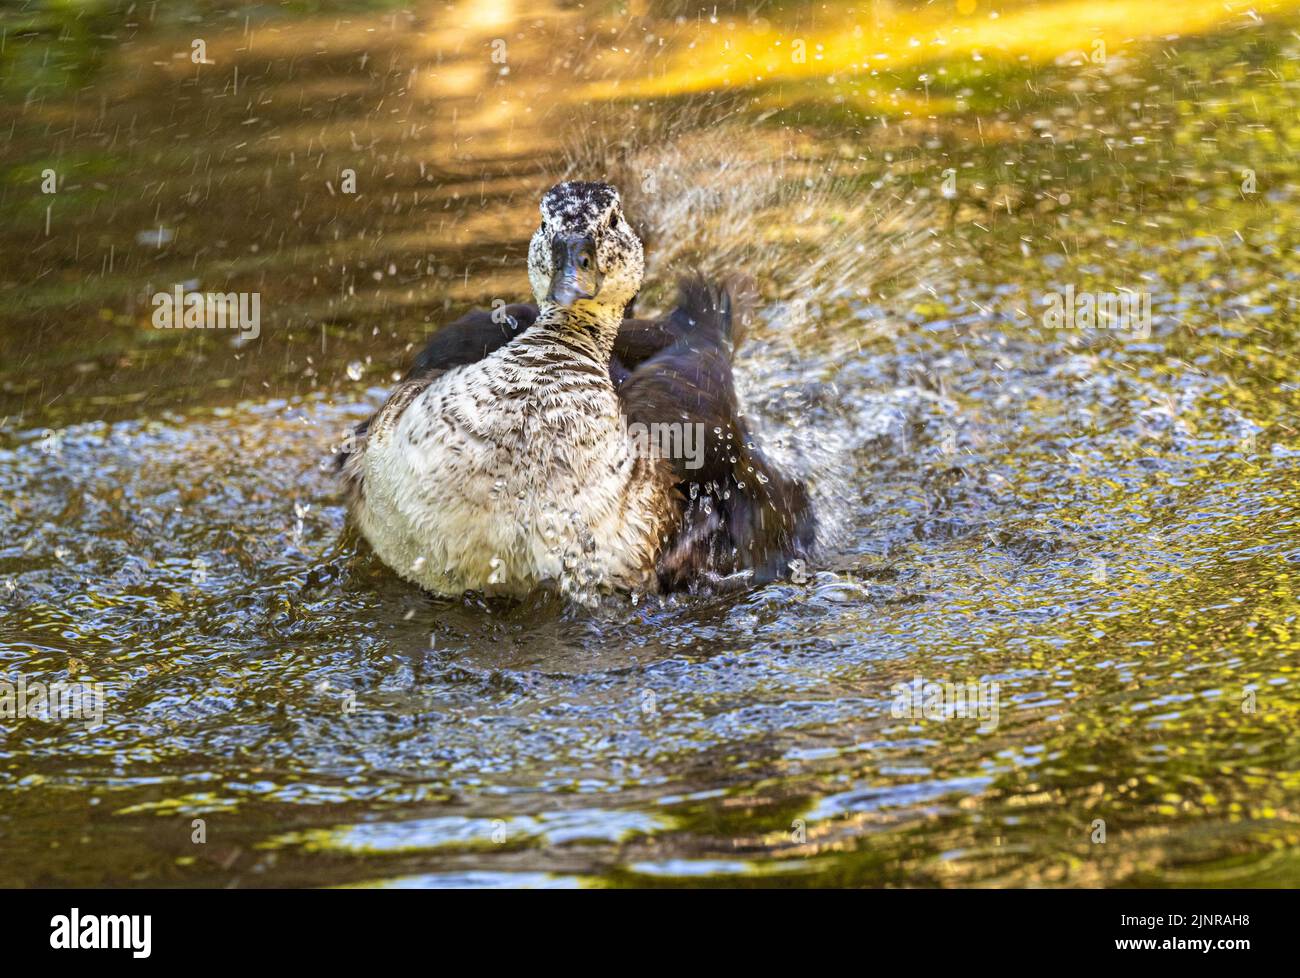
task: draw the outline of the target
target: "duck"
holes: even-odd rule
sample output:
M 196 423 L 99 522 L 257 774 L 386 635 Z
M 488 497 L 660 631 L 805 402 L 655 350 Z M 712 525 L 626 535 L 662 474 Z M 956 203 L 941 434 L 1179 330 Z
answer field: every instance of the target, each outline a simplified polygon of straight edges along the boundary
M 565 181 L 540 198 L 540 221 L 529 242 L 526 271 L 535 301 L 471 312 L 437 331 L 381 407 L 357 428 L 338 460 L 350 519 L 381 561 L 402 578 L 440 597 L 478 593 L 516 597 L 548 589 L 587 605 L 610 593 L 651 594 L 704 588 L 725 581 L 769 581 L 788 576 L 813 554 L 817 524 L 807 485 L 777 469 L 754 443 L 738 404 L 732 369 L 737 329 L 731 289 L 694 274 L 681 279 L 674 309 L 658 320 L 630 316 L 645 273 L 643 243 L 626 216 L 616 187 L 597 181 Z

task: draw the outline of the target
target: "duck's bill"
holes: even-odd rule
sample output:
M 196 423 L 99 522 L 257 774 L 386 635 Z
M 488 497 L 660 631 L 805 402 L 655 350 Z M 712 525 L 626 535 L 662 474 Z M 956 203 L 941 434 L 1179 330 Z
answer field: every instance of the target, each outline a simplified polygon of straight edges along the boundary
M 548 299 L 566 309 L 579 300 L 595 298 L 600 288 L 602 276 L 597 267 L 594 241 L 588 236 L 565 237 L 557 236 L 553 241 L 553 265 L 555 269 L 549 286 Z

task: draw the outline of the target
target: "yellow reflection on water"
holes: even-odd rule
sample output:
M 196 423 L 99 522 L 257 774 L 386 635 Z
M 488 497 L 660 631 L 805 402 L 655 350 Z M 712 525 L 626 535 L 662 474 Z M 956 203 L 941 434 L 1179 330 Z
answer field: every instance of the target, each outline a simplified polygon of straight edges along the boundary
M 1154 4 L 1140 0 L 1071 0 L 994 10 L 976 0 L 962 0 L 914 8 L 878 2 L 864 11 L 855 6 L 833 7 L 813 24 L 779 23 L 760 18 L 744 23 L 691 23 L 679 29 L 669 63 L 658 73 L 646 73 L 629 64 L 627 73 L 587 85 L 582 96 L 592 99 L 650 97 L 754 87 L 786 82 L 830 81 L 885 70 L 896 71 L 959 58 L 1025 58 L 1036 64 L 1071 55 L 1098 64 L 1131 42 L 1250 25 L 1269 15 L 1300 9 L 1300 0 L 1265 0 L 1255 3 L 1214 0 L 1180 0 L 1176 3 Z M 908 110 L 924 104 L 927 112 L 944 112 L 954 104 L 940 99 L 901 105 L 891 96 L 893 108 Z

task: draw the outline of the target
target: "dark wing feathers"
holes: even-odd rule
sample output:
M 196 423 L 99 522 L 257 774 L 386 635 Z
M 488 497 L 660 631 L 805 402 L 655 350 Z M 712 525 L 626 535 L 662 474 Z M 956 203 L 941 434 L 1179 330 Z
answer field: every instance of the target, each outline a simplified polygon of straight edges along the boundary
M 816 525 L 805 486 L 782 475 L 755 446 L 738 410 L 732 374 L 732 315 L 728 291 L 712 289 L 700 278 L 683 281 L 676 309 L 659 326 L 675 338 L 666 348 L 642 361 L 618 391 L 630 423 L 696 423 L 704 437 L 703 458 L 672 458 L 667 460 L 687 501 L 682 525 L 661 556 L 658 575 L 665 589 L 678 589 L 706 574 L 721 575 L 752 569 L 761 580 L 784 576 L 789 561 L 810 553 Z
M 475 310 L 439 330 L 417 357 L 404 379 L 409 380 L 420 378 L 432 371 L 444 371 L 453 367 L 474 363 L 486 357 L 532 325 L 538 314 L 537 308 L 530 304 L 513 304 L 493 311 Z

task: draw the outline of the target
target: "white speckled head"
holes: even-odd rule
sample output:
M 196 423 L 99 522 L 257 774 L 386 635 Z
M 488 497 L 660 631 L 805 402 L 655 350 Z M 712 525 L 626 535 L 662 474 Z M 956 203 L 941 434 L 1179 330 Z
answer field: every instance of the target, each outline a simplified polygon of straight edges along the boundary
M 621 320 L 624 309 L 640 289 L 644 272 L 643 245 L 624 217 L 618 192 L 610 185 L 598 182 L 569 182 L 556 185 L 543 198 L 540 207 L 542 222 L 531 239 L 528 260 L 529 279 L 538 304 L 583 310 L 603 319 Z

